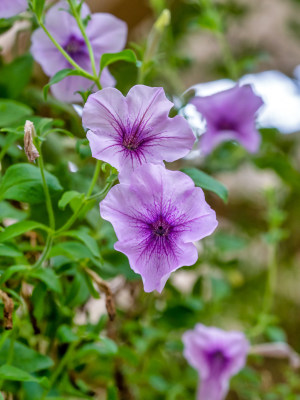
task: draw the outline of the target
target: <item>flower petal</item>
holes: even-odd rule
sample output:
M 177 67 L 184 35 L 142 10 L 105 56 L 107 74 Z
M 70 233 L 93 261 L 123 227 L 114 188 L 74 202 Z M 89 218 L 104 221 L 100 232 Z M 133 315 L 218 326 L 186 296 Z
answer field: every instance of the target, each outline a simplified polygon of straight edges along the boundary
M 24 11 L 28 8 L 28 5 L 27 0 L 1 0 L 0 5 L 0 18 L 9 18 L 14 16 Z
M 94 51 L 95 59 L 98 67 L 102 54 L 107 53 L 113 53 L 121 51 L 124 47 L 126 43 L 127 37 L 127 26 L 125 22 L 108 13 L 97 13 L 91 15 L 91 18 L 87 26 L 86 31 Z
M 193 181 L 183 173 L 170 171 L 159 165 L 147 164 L 136 169 L 129 182 L 114 186 L 100 205 L 101 216 L 112 223 L 119 241 L 115 245 L 115 249 L 127 255 L 131 268 L 142 276 L 145 292 L 156 290 L 161 292 L 171 272 L 183 266 L 189 266 L 194 264 L 198 257 L 197 250 L 192 242 L 209 234 L 214 230 L 217 224 L 215 214 L 205 202 L 203 191 L 199 188 L 195 188 Z M 166 233 L 158 233 L 155 227 L 157 223 L 166 227 Z M 193 202 L 193 209 L 189 209 Z
M 93 87 L 94 83 L 88 79 L 80 76 L 69 76 L 65 78 L 61 81 L 51 86 L 51 91 L 55 97 L 61 101 L 72 103 L 82 102 L 82 98 L 79 93 L 75 93 L 78 91 L 86 91 L 90 88 Z

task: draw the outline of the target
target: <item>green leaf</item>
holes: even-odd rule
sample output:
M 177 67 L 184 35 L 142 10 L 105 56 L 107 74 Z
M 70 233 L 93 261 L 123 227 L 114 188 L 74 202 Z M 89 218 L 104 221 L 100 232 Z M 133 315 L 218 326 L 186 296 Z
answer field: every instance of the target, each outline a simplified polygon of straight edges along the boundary
M 244 238 L 234 235 L 223 232 L 219 232 L 214 235 L 215 244 L 218 250 L 219 251 L 226 252 L 237 251 L 242 249 L 246 247 L 247 243 L 247 242 Z
M 38 222 L 34 221 L 21 221 L 9 226 L 2 232 L 0 232 L 0 242 L 4 242 L 29 231 L 37 229 L 47 230 L 50 229 L 46 226 Z
M 47 97 L 50 87 L 55 84 L 59 82 L 69 76 L 80 75 L 82 74 L 78 71 L 74 69 L 64 69 L 59 71 L 50 79 L 49 83 L 44 86 L 43 91 L 44 99 L 47 100 Z
M 117 400 L 119 399 L 118 394 L 118 390 L 116 386 L 111 384 L 107 388 L 107 396 L 106 400 Z
M 218 195 L 224 202 L 228 202 L 228 191 L 226 187 L 221 183 L 207 174 L 195 168 L 185 168 L 181 170 L 181 171 L 188 175 L 194 182 L 196 186 L 200 187 L 207 190 L 211 191 Z
M 23 272 L 28 271 L 28 266 L 24 265 L 15 265 L 10 267 L 1 275 L 0 282 L 1 285 L 11 278 L 14 275 L 20 272 Z
M 47 387 L 48 380 L 44 377 L 42 378 L 38 378 L 31 375 L 27 372 L 23 370 L 10 365 L 4 365 L 0 366 L 0 379 L 3 380 L 7 380 L 27 382 L 38 382 L 43 385 Z
M 17 126 L 17 125 L 25 122 L 25 119 L 29 117 L 33 112 L 31 108 L 21 103 L 12 100 L 0 99 L 0 127 Z
M 61 325 L 58 330 L 57 332 L 57 336 L 61 343 L 70 343 L 78 340 L 78 336 L 75 334 L 73 332 L 69 326 L 67 325 Z
M 0 34 L 2 34 L 12 27 L 14 23 L 14 19 L 13 18 L 5 19 L 3 18 L 2 20 L 0 17 Z
M 85 246 L 75 241 L 67 241 L 69 242 L 65 242 L 59 243 L 52 247 L 52 248 L 49 255 L 50 258 L 55 256 L 62 255 L 67 257 L 75 261 L 78 261 L 84 259 L 89 259 L 93 256 L 89 249 Z
M 36 284 L 35 283 L 34 288 L 31 297 L 31 301 L 34 306 L 33 310 L 33 314 L 36 319 L 38 323 L 43 319 L 45 318 L 45 315 L 47 307 L 47 303 L 46 299 L 48 295 L 48 291 L 46 286 L 44 283 L 40 282 Z
M 16 59 L 12 62 L 8 64 L 3 65 L 0 70 L 0 92 L 5 93 L 5 97 L 16 99 L 20 95 L 25 87 L 29 82 L 31 77 L 33 66 L 33 57 L 29 53 Z
M 0 198 L 20 201 L 32 204 L 36 204 L 43 203 L 45 200 L 43 185 L 40 169 L 34 165 L 22 163 L 10 166 L 7 170 L 0 184 Z M 62 190 L 62 187 L 56 177 L 46 171 L 45 176 L 46 180 L 51 196 L 57 192 Z
M 220 14 L 217 10 L 211 9 L 209 9 L 204 12 L 201 15 L 198 22 L 201 28 L 209 30 L 215 32 L 221 32 L 222 30 L 222 21 L 220 15 Z
M 52 269 L 48 268 L 42 268 L 37 270 L 36 270 L 31 273 L 30 274 L 31 277 L 38 279 L 43 282 L 44 282 L 47 287 L 51 290 L 59 294 L 63 293 L 62 292 L 62 287 L 59 278 Z
M 5 135 L 4 143 L 3 141 L 1 148 L 2 147 L 0 154 L 0 161 L 13 143 L 24 136 L 24 131 L 22 130 L 21 132 L 14 129 L 8 129 L 7 132 L 9 133 Z M 4 130 L 5 132 L 5 129 L 1 129 Z
M 11 218 L 17 220 L 22 220 L 26 218 L 28 216 L 27 215 L 26 211 L 21 210 L 17 208 L 16 208 L 8 202 L 7 201 L 4 201 L 0 202 L 0 222 L 5 218 Z
M 99 249 L 96 240 L 89 235 L 88 233 L 83 230 L 79 230 L 75 231 L 76 230 L 72 231 L 63 232 L 61 236 L 66 236 L 75 238 L 83 242 L 95 257 L 99 258 L 100 256 Z
M 42 16 L 44 8 L 45 2 L 45 0 L 33 0 L 33 8 L 37 17 L 38 20 L 40 20 Z
M 135 54 L 132 50 L 128 49 L 127 49 L 117 53 L 106 53 L 101 56 L 100 67 L 100 71 L 101 71 L 106 67 L 111 64 L 118 61 L 125 61 L 131 63 L 136 63 L 137 59 Z
M 22 257 L 23 253 L 16 248 L 16 247 L 10 245 L 2 244 L 1 242 L 0 247 L 0 256 L 9 257 Z
M 78 199 L 82 200 L 84 197 L 84 193 L 80 193 L 76 191 L 68 191 L 64 193 L 63 194 L 61 198 L 58 203 L 59 208 L 63 209 L 74 199 Z
M 83 273 L 79 271 L 79 272 L 76 273 L 72 282 L 68 287 L 66 293 L 64 293 L 64 304 L 69 308 L 74 308 L 83 305 L 87 301 L 90 296 L 90 292 L 85 280 L 84 277 Z
M 93 298 L 98 299 L 100 298 L 100 296 L 99 292 L 95 289 L 93 280 L 92 279 L 88 274 L 84 273 L 83 272 L 83 276 L 87 285 L 88 289 L 90 293 Z
M 107 356 L 113 356 L 117 354 L 118 352 L 118 348 L 115 342 L 109 338 L 103 337 L 100 343 L 90 343 L 82 346 L 77 353 L 76 357 L 80 359 L 90 355 Z
M 52 367 L 54 363 L 53 363 L 52 359 L 37 352 L 31 349 L 22 343 L 16 341 L 13 346 L 14 350 L 13 353 L 13 357 L 11 365 L 16 368 L 20 368 L 28 373 L 32 373 Z M 9 338 L 4 343 L 1 349 L 0 354 L 0 365 L 5 364 L 9 354 L 11 341 Z

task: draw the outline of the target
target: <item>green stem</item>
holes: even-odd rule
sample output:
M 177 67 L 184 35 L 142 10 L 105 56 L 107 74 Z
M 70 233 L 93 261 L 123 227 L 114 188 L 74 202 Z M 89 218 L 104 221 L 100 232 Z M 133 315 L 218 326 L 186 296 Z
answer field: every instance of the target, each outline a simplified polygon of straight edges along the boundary
M 55 236 L 58 236 L 71 227 L 76 220 L 79 214 L 82 209 L 84 204 L 86 204 L 86 202 L 91 201 L 97 199 L 99 201 L 106 196 L 107 193 L 113 185 L 115 181 L 114 181 L 107 183 L 103 189 L 103 190 L 95 194 L 94 195 L 84 199 L 77 209 L 67 222 L 58 230 L 55 232 Z
M 70 218 L 55 234 L 59 234 L 66 230 L 68 230 L 73 224 L 76 220 L 86 201 L 88 200 L 87 197 L 89 197 L 93 190 L 99 175 L 101 167 L 101 161 L 97 160 L 97 161 L 93 177 L 91 183 L 87 192 L 86 196 L 79 205 L 74 213 Z
M 47 185 L 46 178 L 45 179 L 44 164 L 43 157 L 41 149 L 41 146 L 38 146 L 39 153 L 40 155 L 38 159 L 39 168 L 40 168 L 43 185 L 44 192 L 46 201 L 46 206 L 48 214 L 50 228 L 53 230 L 55 229 L 55 220 L 51 199 L 49 189 Z
M 199 3 L 202 10 L 202 7 L 208 11 L 212 11 L 214 14 L 219 16 L 218 23 L 218 30 L 216 30 L 215 35 L 219 42 L 221 48 L 225 66 L 227 70 L 229 77 L 234 80 L 237 80 L 239 77 L 237 65 L 231 50 L 230 46 L 226 37 L 226 31 L 225 27 L 215 3 L 213 0 L 203 0 Z
M 74 213 L 70 218 L 60 229 L 55 232 L 55 236 L 56 236 L 69 229 L 75 222 L 84 204 L 84 200 L 78 207 Z
M 94 80 L 99 90 L 100 89 L 102 88 L 100 82 L 97 71 L 95 63 L 95 60 L 93 50 L 90 41 L 88 37 L 80 15 L 77 11 L 76 5 L 73 0 L 68 0 L 71 10 L 79 28 L 85 41 L 86 45 L 88 49 L 90 59 L 94 77 Z
M 277 268 L 277 263 L 276 259 L 277 245 L 271 245 L 269 251 L 269 259 L 266 283 L 262 309 L 259 315 L 257 324 L 253 328 L 250 332 L 248 336 L 252 338 L 261 335 L 264 331 L 268 322 L 266 319 L 266 317 L 270 312 L 272 308 L 275 290 L 276 286 Z
M 91 74 L 86 71 L 77 64 L 68 54 L 62 47 L 55 39 L 47 29 L 43 22 L 39 19 L 39 24 L 49 38 L 56 47 L 67 60 L 74 68 L 80 72 L 82 76 L 93 81 L 97 84 L 98 78 L 99 77 L 96 78 Z
M 51 249 L 53 242 L 53 235 L 51 234 L 49 234 L 46 241 L 46 244 L 42 253 L 40 257 L 37 261 L 32 267 L 34 269 L 38 269 L 42 264 L 47 257 Z
M 137 80 L 139 84 L 143 84 L 145 76 L 148 66 L 149 62 L 153 59 L 157 51 L 165 28 L 169 25 L 171 16 L 169 9 L 164 9 L 154 24 L 152 28 L 148 38 L 145 52 L 143 58 L 142 63 L 138 70 L 138 76 Z
M 87 192 L 86 197 L 89 197 L 91 194 L 94 188 L 98 178 L 101 168 L 101 161 L 99 160 L 97 160 L 95 169 L 93 177 L 91 183 Z
M 107 193 L 110 189 L 114 183 L 116 181 L 112 181 L 112 182 L 106 184 L 106 185 L 103 189 L 103 190 L 91 196 L 87 199 L 88 201 L 96 199 L 100 200 L 100 199 L 105 197 Z
M 55 383 L 57 379 L 67 365 L 70 359 L 77 344 L 77 342 L 72 342 L 74 343 L 71 343 L 68 349 L 60 361 L 49 380 L 49 385 L 47 389 L 46 388 L 42 396 L 41 400 L 45 399 Z
M 228 74 L 231 79 L 236 80 L 238 79 L 238 72 L 236 62 L 233 56 L 231 49 L 227 40 L 224 32 L 217 32 L 216 35 L 221 47 L 224 59 L 225 65 L 227 69 Z
M 276 255 L 276 247 L 277 246 L 273 245 L 270 248 L 269 252 L 270 252 L 268 268 L 268 273 L 266 285 L 265 293 L 264 297 L 263 310 L 265 314 L 269 313 L 271 311 L 274 297 L 274 293 L 276 285 L 277 268 Z

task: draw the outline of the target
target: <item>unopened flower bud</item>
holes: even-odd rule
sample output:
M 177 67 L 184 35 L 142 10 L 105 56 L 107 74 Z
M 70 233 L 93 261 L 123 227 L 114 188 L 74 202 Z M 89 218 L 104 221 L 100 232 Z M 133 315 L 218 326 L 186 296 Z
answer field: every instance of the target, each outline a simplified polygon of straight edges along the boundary
M 166 9 L 164 9 L 157 20 L 154 25 L 157 30 L 161 32 L 170 24 L 171 19 L 171 15 L 170 10 Z
M 33 138 L 35 135 L 35 130 L 34 125 L 31 121 L 27 120 L 25 124 L 24 131 L 25 132 L 24 137 L 24 149 L 27 157 L 30 162 L 32 162 L 37 158 L 39 157 L 39 153 L 35 146 L 33 142 Z
M 171 18 L 171 14 L 169 10 L 168 9 L 164 9 L 154 24 L 149 36 L 145 53 L 144 58 L 144 63 L 151 61 L 154 57 L 156 53 L 164 31 L 166 27 L 170 24 Z

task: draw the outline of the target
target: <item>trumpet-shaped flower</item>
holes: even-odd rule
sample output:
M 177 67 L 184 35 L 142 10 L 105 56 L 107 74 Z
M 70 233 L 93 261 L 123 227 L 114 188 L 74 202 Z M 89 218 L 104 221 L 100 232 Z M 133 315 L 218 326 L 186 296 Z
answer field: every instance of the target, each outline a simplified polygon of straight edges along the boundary
M 206 202 L 201 188 L 195 188 L 193 181 L 187 176 L 181 172 L 166 170 L 162 165 L 146 164 L 137 168 L 131 178 L 130 183 L 121 183 L 112 188 L 105 199 L 100 204 L 100 212 L 102 217 L 112 223 L 118 239 L 115 245 L 115 249 L 125 254 L 128 258 L 132 269 L 142 276 L 145 292 L 156 291 L 161 292 L 167 280 L 172 272 L 183 266 L 189 266 L 195 263 L 198 257 L 197 250 L 193 243 L 209 235 L 215 230 L 217 223 L 215 213 Z
M 202 115 L 206 121 L 206 132 L 200 137 L 200 148 L 204 154 L 208 154 L 218 145 L 222 142 L 230 140 L 235 140 L 241 144 L 247 150 L 252 153 L 257 151 L 259 147 L 261 139 L 255 125 L 256 113 L 263 104 L 262 99 L 254 93 L 250 85 L 238 86 L 225 90 L 209 96 L 201 97 L 195 97 L 190 101 Z
M 45 26 L 58 43 L 73 60 L 82 68 L 92 74 L 92 67 L 87 46 L 74 17 L 70 13 L 67 1 L 60 1 L 51 8 L 47 13 L 45 19 Z M 95 63 L 97 71 L 99 73 L 101 55 L 105 53 L 113 53 L 122 50 L 125 46 L 127 34 L 127 27 L 125 23 L 112 15 L 105 13 L 98 13 L 89 15 L 90 11 L 87 5 L 83 3 L 81 9 L 81 17 L 87 19 L 86 33 L 94 53 Z M 68 68 L 73 68 L 67 60 L 56 47 L 40 27 L 32 34 L 32 45 L 31 50 L 35 59 L 42 67 L 45 73 L 49 76 L 53 76 L 60 70 Z M 68 76 L 60 82 L 52 86 L 52 92 L 58 99 L 68 102 L 76 102 L 82 100 L 77 91 L 85 91 L 93 86 L 93 82 L 81 76 Z M 101 76 L 101 83 L 104 87 L 115 85 L 115 80 L 105 68 Z
M 229 381 L 231 377 L 239 372 L 245 366 L 249 345 L 244 333 L 234 331 L 228 332 L 222 330 L 214 327 L 207 327 L 198 323 L 193 330 L 185 332 L 183 336 L 184 348 L 184 355 L 187 360 L 198 372 L 200 376 L 200 383 L 197 400 L 224 400 L 229 388 Z
M 27 0 L 1 0 L 0 3 L 0 18 L 9 18 L 14 16 L 26 10 L 28 6 Z
M 87 133 L 93 157 L 108 162 L 120 171 L 121 177 L 128 176 L 137 166 L 146 163 L 162 164 L 162 160 L 170 162 L 185 156 L 192 148 L 195 138 L 187 122 L 182 116 L 168 117 L 169 112 L 173 105 L 166 97 L 163 89 L 138 85 L 133 87 L 125 97 L 117 90 L 113 88 L 107 88 L 89 96 L 83 111 L 83 125 L 91 130 Z

